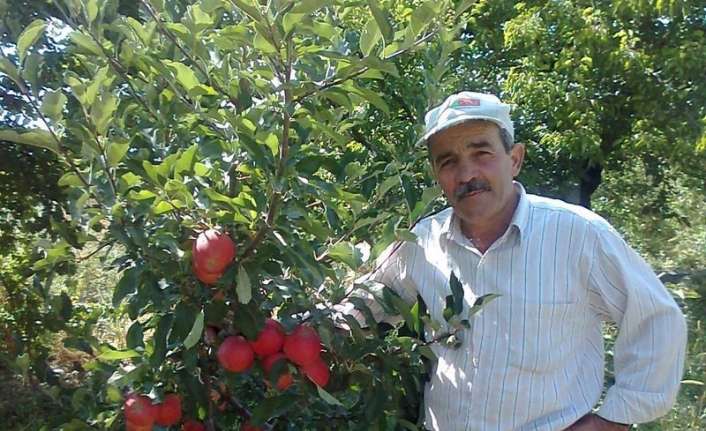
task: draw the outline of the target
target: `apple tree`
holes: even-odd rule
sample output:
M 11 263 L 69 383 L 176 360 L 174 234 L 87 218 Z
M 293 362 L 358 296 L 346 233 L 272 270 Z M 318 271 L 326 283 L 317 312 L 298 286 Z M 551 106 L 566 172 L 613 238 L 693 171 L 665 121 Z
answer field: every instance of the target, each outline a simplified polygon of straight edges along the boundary
M 67 0 L 53 3 L 57 13 L 31 21 L 19 35 L 13 50 L 3 50 L 0 67 L 12 95 L 32 117 L 20 127 L 0 130 L 0 139 L 51 155 L 62 169 L 58 184 L 63 190 L 66 207 L 59 240 L 40 243 L 43 257 L 34 263 L 34 283 L 48 290 L 57 271 L 71 272 L 79 248 L 120 251 L 106 266 L 121 273 L 111 298 L 115 313 L 130 316 L 123 349 L 80 332 L 70 301 L 62 297 L 64 343 L 92 355 L 86 382 L 70 394 L 72 412 L 65 428 L 160 429 L 182 425 L 184 429 L 418 429 L 425 366 L 435 357 L 431 348 L 449 338 L 424 339 L 424 325 L 437 326 L 425 316 L 424 303 L 408 304 L 386 289 L 377 295 L 388 314 L 402 316 L 399 324 L 378 326 L 365 302 L 352 294 L 360 276 L 374 268 L 375 258 L 392 242 L 414 239 L 408 228 L 437 204 L 438 191 L 421 168 L 426 154 L 412 148 L 421 114 L 435 97 L 413 85 L 443 78 L 448 57 L 462 45 L 456 39 L 461 17 L 473 1 L 447 1 L 233 0 L 169 1 Z M 51 66 L 62 78 L 46 85 L 42 52 L 46 39 L 63 49 L 59 63 Z M 459 289 L 452 278 L 448 318 L 455 328 L 464 325 Z M 343 301 L 357 307 L 361 321 L 336 311 Z M 436 65 L 432 77 L 419 71 L 425 62 Z

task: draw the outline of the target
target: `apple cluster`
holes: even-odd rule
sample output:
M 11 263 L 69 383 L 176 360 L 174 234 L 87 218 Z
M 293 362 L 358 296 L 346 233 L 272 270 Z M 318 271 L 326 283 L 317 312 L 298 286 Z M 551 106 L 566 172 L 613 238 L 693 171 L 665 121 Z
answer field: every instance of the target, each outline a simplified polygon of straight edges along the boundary
M 248 370 L 254 362 L 256 357 L 260 360 L 260 364 L 267 377 L 279 361 L 285 361 L 282 370 L 288 370 L 287 364 L 291 362 L 297 366 L 300 372 L 318 386 L 325 387 L 329 380 L 330 374 L 328 366 L 321 357 L 321 340 L 315 329 L 306 325 L 299 325 L 290 334 L 286 334 L 280 323 L 273 319 L 267 319 L 265 325 L 254 341 L 249 341 L 240 335 L 226 337 L 218 349 L 217 354 L 219 363 L 225 370 L 233 372 L 242 372 Z M 281 391 L 286 390 L 293 382 L 293 377 L 289 371 L 285 371 L 280 374 L 274 387 Z M 268 385 L 272 386 L 271 382 L 267 381 Z
M 168 427 L 176 425 L 180 422 L 182 417 L 181 398 L 178 394 L 169 394 L 165 396 L 163 402 L 155 404 L 148 396 L 134 393 L 130 393 L 126 398 L 124 402 L 124 410 L 126 421 L 126 431 L 151 431 L 155 425 L 162 427 Z M 194 420 L 187 420 L 182 425 L 182 431 L 205 431 L 205 427 L 202 423 Z
M 293 370 L 320 387 L 324 387 L 329 383 L 330 375 L 329 366 L 321 357 L 322 347 L 320 338 L 316 330 L 309 325 L 300 324 L 288 334 L 278 320 L 266 319 L 264 326 L 253 340 L 248 340 L 241 335 L 228 335 L 222 340 L 216 352 L 217 361 L 224 370 L 236 373 L 244 372 L 250 369 L 257 360 L 265 376 L 265 382 L 268 387 L 283 391 L 289 388 L 294 382 Z M 197 279 L 206 284 L 214 284 L 220 279 L 229 265 L 234 261 L 236 253 L 236 245 L 227 234 L 214 229 L 209 229 L 199 234 L 192 245 L 192 270 Z M 151 430 L 156 426 L 165 428 L 176 426 L 182 421 L 182 398 L 177 394 L 167 394 L 162 403 L 155 403 L 147 395 L 132 393 L 125 398 L 124 409 L 127 431 L 144 431 Z M 181 423 L 181 431 L 206 431 L 203 423 L 190 419 Z M 210 326 L 205 329 L 204 340 L 208 345 L 217 345 L 219 336 L 215 328 Z M 246 422 L 240 426 L 242 431 L 257 431 L 262 429 Z M 279 371 L 275 382 L 271 382 L 273 371 Z

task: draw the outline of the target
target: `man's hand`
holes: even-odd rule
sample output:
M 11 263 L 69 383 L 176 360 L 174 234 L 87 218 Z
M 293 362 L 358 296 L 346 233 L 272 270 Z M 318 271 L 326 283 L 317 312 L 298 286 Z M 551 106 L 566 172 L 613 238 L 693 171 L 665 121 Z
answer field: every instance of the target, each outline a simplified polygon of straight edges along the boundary
M 628 430 L 630 426 L 612 422 L 592 413 L 588 413 L 564 431 L 621 431 Z

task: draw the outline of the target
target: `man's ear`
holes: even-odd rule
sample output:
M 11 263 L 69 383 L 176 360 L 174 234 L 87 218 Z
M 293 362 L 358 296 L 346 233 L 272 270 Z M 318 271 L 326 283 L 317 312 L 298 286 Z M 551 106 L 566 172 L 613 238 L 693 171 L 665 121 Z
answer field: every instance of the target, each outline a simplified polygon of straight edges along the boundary
M 525 148 L 524 144 L 519 143 L 515 143 L 512 148 L 510 154 L 512 161 L 513 167 L 512 165 L 513 179 L 519 175 L 524 159 L 525 152 Z

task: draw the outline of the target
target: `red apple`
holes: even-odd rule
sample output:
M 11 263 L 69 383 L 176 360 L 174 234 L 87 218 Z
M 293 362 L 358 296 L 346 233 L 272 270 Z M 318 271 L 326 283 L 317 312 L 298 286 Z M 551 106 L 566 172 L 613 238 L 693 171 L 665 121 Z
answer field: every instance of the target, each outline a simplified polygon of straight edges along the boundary
M 192 251 L 194 267 L 203 273 L 213 274 L 222 273 L 225 268 L 231 263 L 235 256 L 236 246 L 227 234 L 221 233 L 214 229 L 210 229 L 199 234 L 192 247 Z
M 276 353 L 263 359 L 261 363 L 267 379 L 269 380 L 272 369 L 277 362 L 282 361 L 286 361 L 286 356 L 281 353 Z M 275 386 L 278 390 L 283 391 L 287 389 L 293 382 L 293 378 L 291 374 L 286 368 L 286 362 L 278 378 Z M 270 385 L 269 381 L 266 382 Z
M 182 426 L 181 430 L 184 431 L 205 431 L 206 429 L 204 425 L 201 422 L 193 420 L 187 420 Z
M 156 410 L 150 398 L 144 395 L 132 393 L 133 394 L 128 395 L 124 402 L 124 409 L 126 420 L 129 423 L 133 426 L 142 427 L 150 427 L 154 424 Z
M 225 339 L 219 348 L 217 354 L 218 360 L 222 367 L 227 370 L 233 372 L 241 372 L 247 370 L 252 364 L 254 360 L 254 353 L 251 346 L 243 336 L 230 336 Z
M 251 345 L 255 353 L 260 357 L 265 357 L 281 351 L 284 341 L 284 331 L 281 325 L 276 321 L 272 319 L 266 319 L 265 326 L 260 332 L 257 338 Z
M 311 363 L 319 359 L 321 348 L 321 341 L 315 329 L 304 325 L 300 325 L 290 334 L 285 337 L 283 350 L 289 360 L 299 365 L 303 365 Z
M 197 278 L 201 281 L 206 284 L 215 284 L 219 280 L 222 275 L 222 272 L 217 272 L 213 273 L 207 272 L 203 270 L 197 265 L 195 261 L 192 264 L 192 269 Z
M 177 424 L 180 420 L 182 415 L 181 404 L 181 397 L 177 394 L 168 394 L 162 403 L 157 406 L 157 412 L 155 421 L 159 426 L 168 427 Z
M 313 362 L 306 365 L 301 366 L 300 371 L 306 376 L 313 382 L 317 385 L 321 387 L 325 387 L 328 382 L 330 377 L 330 373 L 329 369 L 327 365 L 323 360 L 319 359 L 319 360 Z

